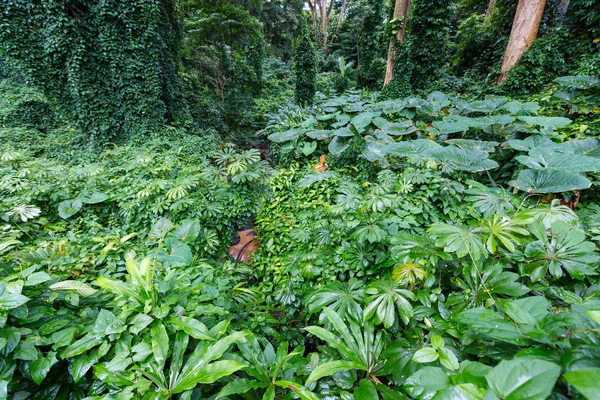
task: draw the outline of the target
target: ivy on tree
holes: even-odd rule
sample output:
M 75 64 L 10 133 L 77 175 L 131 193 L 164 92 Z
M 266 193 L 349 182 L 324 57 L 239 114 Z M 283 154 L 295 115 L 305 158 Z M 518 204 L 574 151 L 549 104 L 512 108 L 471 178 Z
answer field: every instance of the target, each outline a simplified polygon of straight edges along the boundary
M 121 137 L 148 133 L 168 122 L 186 118 L 186 106 L 181 102 L 177 69 L 182 32 L 177 8 L 173 0 L 143 0 L 90 2 L 73 0 L 26 1 L 8 0 L 0 4 L 3 20 L 0 26 L 0 39 L 3 55 L 18 67 L 58 106 L 59 110 L 78 126 L 91 142 L 104 142 Z
M 315 49 L 310 37 L 306 24 L 303 24 L 301 34 L 297 41 L 294 58 L 295 84 L 295 99 L 297 104 L 302 105 L 312 105 L 314 96 L 316 91 L 316 58 Z

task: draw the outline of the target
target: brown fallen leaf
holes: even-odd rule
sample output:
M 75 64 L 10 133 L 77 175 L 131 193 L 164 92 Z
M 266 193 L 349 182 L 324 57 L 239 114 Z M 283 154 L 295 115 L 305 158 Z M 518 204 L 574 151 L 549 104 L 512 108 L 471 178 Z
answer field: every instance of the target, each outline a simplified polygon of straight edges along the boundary
M 326 160 L 325 155 L 321 155 L 320 158 L 319 163 L 314 165 L 315 172 L 324 172 L 328 169 L 328 165 L 326 162 Z
M 241 261 L 249 265 L 252 254 L 258 249 L 258 242 L 256 239 L 256 231 L 253 229 L 247 229 L 237 232 L 240 238 L 240 240 L 237 244 L 230 246 L 228 251 L 231 256 L 237 261 Z

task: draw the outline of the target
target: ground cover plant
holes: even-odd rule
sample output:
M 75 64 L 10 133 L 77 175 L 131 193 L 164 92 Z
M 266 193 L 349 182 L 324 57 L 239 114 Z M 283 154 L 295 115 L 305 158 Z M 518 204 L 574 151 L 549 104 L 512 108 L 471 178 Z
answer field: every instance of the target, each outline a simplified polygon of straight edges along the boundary
M 276 0 L 265 2 L 232 0 L 70 1 L 27 2 L 12 0 L 1 3 L 0 42 L 0 399 L 89 400 L 169 399 L 436 400 L 594 400 L 600 398 L 600 103 L 598 14 L 593 1 L 490 1 Z

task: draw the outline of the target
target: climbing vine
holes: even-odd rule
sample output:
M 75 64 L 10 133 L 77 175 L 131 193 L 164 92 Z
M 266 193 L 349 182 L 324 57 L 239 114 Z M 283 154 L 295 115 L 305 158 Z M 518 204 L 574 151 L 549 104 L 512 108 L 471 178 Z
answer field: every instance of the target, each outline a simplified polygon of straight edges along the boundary
M 77 125 L 87 136 L 91 142 L 104 142 L 122 137 L 147 133 L 164 124 L 185 117 L 185 107 L 180 106 L 177 74 L 178 46 L 182 32 L 175 4 L 172 0 L 142 0 L 93 2 L 78 0 L 53 0 L 43 1 L 7 0 L 0 3 L 0 12 L 4 16 L 0 25 L 0 41 L 3 55 L 30 78 L 56 105 L 60 112 Z
M 316 57 L 314 45 L 311 40 L 309 32 L 305 23 L 302 27 L 302 32 L 297 42 L 294 58 L 295 82 L 295 99 L 298 105 L 311 105 L 316 91 Z

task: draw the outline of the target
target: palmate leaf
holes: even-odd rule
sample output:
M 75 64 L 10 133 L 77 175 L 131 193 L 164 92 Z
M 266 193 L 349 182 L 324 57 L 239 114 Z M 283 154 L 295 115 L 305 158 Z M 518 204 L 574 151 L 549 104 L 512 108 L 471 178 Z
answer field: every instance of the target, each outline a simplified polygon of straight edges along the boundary
M 487 188 L 483 185 L 471 182 L 478 185 L 464 192 L 468 195 L 464 198 L 468 201 L 472 201 L 474 206 L 486 217 L 494 216 L 494 214 L 501 215 L 506 215 L 506 211 L 511 211 L 515 209 L 514 205 L 510 202 L 510 196 L 503 190 L 499 188 Z
M 366 320 L 373 318 L 375 324 L 379 324 L 383 323 L 384 327 L 389 328 L 393 325 L 398 314 L 404 323 L 408 324 L 413 315 L 413 307 L 408 300 L 415 300 L 416 296 L 408 290 L 402 289 L 400 285 L 390 280 L 380 280 L 369 285 L 365 292 L 367 296 L 366 301 L 368 304 L 364 311 L 364 317 Z
M 520 171 L 517 179 L 509 182 L 510 185 L 525 192 L 541 194 L 550 193 L 560 193 L 573 190 L 580 190 L 590 188 L 591 182 L 584 177 L 575 173 L 566 172 L 555 170 L 543 169 L 541 170 L 526 170 Z
M 515 243 L 520 244 L 521 240 L 521 236 L 529 236 L 529 231 L 521 226 L 527 222 L 517 219 L 514 220 L 507 217 L 502 217 L 498 215 L 494 215 L 493 217 L 482 222 L 482 226 L 474 230 L 475 231 L 483 233 L 487 250 L 492 254 L 496 252 L 498 244 L 502 244 L 508 251 L 513 252 L 515 251 Z
M 370 321 L 366 320 L 361 321 L 361 324 L 351 319 L 347 319 L 348 324 L 336 313 L 332 309 L 325 307 L 323 311 L 335 333 L 317 326 L 308 326 L 305 330 L 325 341 L 331 347 L 337 350 L 346 363 L 338 364 L 330 364 L 319 369 L 319 372 L 313 371 L 313 378 L 318 375 L 325 376 L 340 371 L 351 369 L 356 369 L 366 371 L 370 374 L 376 374 L 382 366 L 380 356 L 384 346 L 384 336 L 382 331 L 375 332 L 374 326 Z
M 394 236 L 391 240 L 392 247 L 391 249 L 396 259 L 407 257 L 414 260 L 417 259 L 428 259 L 435 263 L 438 259 L 447 260 L 452 259 L 451 255 L 439 250 L 435 246 L 435 242 L 429 238 L 424 236 L 419 236 L 407 234 L 401 234 Z
M 563 268 L 573 277 L 580 280 L 587 275 L 593 275 L 597 273 L 599 257 L 595 252 L 595 245 L 591 242 L 586 241 L 585 233 L 562 221 L 556 222 L 552 224 L 549 238 L 546 228 L 541 220 L 537 220 L 531 226 L 530 230 L 538 240 L 528 244 L 525 250 L 527 262 L 523 267 L 530 274 L 533 281 L 538 281 L 544 278 L 548 271 L 553 277 L 560 278 L 563 274 Z
M 481 234 L 475 230 L 471 231 L 459 226 L 440 223 L 435 223 L 429 228 L 428 233 L 438 238 L 434 244 L 439 247 L 443 247 L 445 252 L 452 253 L 456 253 L 457 257 L 461 258 L 469 255 L 475 262 L 488 255 L 487 251 L 483 243 Z
M 316 291 L 307 297 L 306 306 L 309 313 L 314 313 L 321 310 L 325 306 L 332 308 L 336 312 L 344 319 L 347 314 L 358 320 L 362 314 L 362 309 L 361 305 L 364 295 L 364 283 L 352 277 L 349 282 L 333 282 L 325 287 Z

